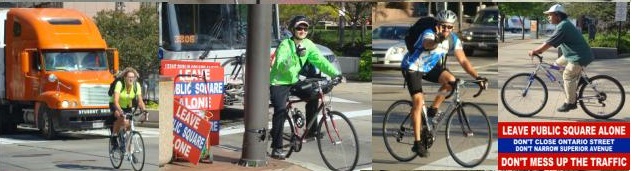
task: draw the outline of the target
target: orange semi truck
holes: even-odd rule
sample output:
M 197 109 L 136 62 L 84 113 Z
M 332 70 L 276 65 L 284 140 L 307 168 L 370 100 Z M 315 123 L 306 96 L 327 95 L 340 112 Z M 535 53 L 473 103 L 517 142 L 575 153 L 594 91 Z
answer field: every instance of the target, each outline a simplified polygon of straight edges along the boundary
M 58 131 L 73 131 L 106 128 L 105 121 L 111 114 L 108 107 L 109 99 L 107 92 L 110 84 L 113 80 L 113 73 L 118 72 L 118 50 L 108 48 L 97 27 L 90 18 L 73 9 L 18 8 L 5 10 L 0 10 L 0 32 L 2 37 L 0 45 L 0 62 L 0 94 L 2 98 L 0 102 L 0 133 L 9 133 L 15 131 L 19 125 L 40 129 L 44 138 L 53 139 Z

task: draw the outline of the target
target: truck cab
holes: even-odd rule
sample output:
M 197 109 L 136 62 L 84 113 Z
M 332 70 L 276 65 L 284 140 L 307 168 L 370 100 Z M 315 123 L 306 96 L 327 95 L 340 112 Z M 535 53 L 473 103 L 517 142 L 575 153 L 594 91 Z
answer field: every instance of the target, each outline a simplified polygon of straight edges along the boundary
M 471 27 L 468 28 L 461 31 L 460 38 L 463 43 L 463 49 L 467 57 L 473 55 L 474 50 L 480 50 L 497 51 L 499 34 L 499 11 L 497 6 L 493 6 L 482 9 L 478 11 L 473 21 L 469 19 L 466 22 L 471 24 Z
M 118 50 L 108 48 L 97 27 L 90 18 L 75 10 L 68 9 L 22 8 L 14 8 L 0 12 L 0 19 L 5 18 L 4 22 L 0 22 L 4 44 L 1 67 L 5 68 L 0 76 L 0 80 L 5 87 L 0 87 L 1 98 L 0 119 L 0 132 L 8 133 L 15 130 L 18 124 L 39 129 L 46 139 L 54 139 L 57 131 L 74 131 L 106 128 L 105 121 L 111 114 L 108 106 L 110 98 L 107 94 L 110 82 L 114 81 L 113 73 L 118 72 Z

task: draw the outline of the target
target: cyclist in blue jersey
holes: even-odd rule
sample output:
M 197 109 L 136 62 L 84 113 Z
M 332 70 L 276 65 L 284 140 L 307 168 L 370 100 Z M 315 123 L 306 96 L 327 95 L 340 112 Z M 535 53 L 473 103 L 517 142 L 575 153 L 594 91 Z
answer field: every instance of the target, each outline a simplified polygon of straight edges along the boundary
M 434 117 L 438 112 L 439 105 L 445 100 L 445 93 L 451 91 L 453 85 L 456 80 L 453 74 L 444 65 L 446 61 L 443 61 L 443 57 L 451 50 L 459 63 L 467 73 L 478 80 L 487 80 L 484 78 L 480 77 L 473 67 L 472 67 L 463 50 L 462 43 L 452 31 L 456 18 L 456 14 L 449 10 L 439 12 L 435 18 L 438 22 L 434 29 L 428 29 L 424 30 L 416 42 L 412 51 L 409 50 L 401 64 L 403 74 L 414 105 L 411 109 L 415 142 L 412 149 L 415 152 L 421 157 L 427 157 L 426 141 L 422 139 L 421 123 L 421 113 L 424 105 L 424 100 L 422 86 L 422 79 L 432 82 L 441 84 L 440 93 L 436 97 L 434 102 L 430 108 L 426 111 L 429 117 Z

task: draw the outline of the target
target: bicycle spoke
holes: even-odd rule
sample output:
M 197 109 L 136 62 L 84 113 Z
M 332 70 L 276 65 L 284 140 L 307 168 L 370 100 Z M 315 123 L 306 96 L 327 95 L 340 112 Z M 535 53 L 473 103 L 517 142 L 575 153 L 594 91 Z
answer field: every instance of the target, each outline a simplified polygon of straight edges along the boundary
M 145 157 L 144 142 L 140 133 L 136 132 L 132 132 L 130 139 L 130 157 L 132 165 L 135 171 L 136 170 L 142 170 L 144 166 L 145 161 Z
M 414 143 L 414 131 L 412 123 L 412 119 L 410 116 L 410 112 L 412 108 L 412 102 L 408 101 L 398 101 L 392 104 L 387 111 L 384 117 L 382 130 L 383 138 L 385 145 L 388 151 L 393 157 L 399 161 L 410 161 L 416 157 L 416 153 L 411 150 Z
M 578 98 L 579 104 L 586 113 L 595 118 L 602 119 L 606 119 L 611 117 L 617 114 L 621 109 L 625 101 L 625 93 L 620 83 L 615 79 L 611 77 L 603 75 L 599 75 L 589 79 L 590 84 L 586 84 L 581 87 L 579 91 Z
M 359 145 L 356 132 L 351 123 L 345 116 L 340 113 L 332 110 L 328 119 L 322 121 L 319 125 L 321 134 L 325 134 L 324 136 L 317 138 L 320 152 L 326 165 L 333 170 L 352 170 L 357 163 L 359 154 Z
M 548 96 L 547 88 L 543 81 L 538 77 L 534 76 L 532 77 L 530 73 L 522 73 L 513 76 L 508 79 L 503 86 L 501 90 L 501 100 L 505 108 L 511 113 L 515 115 L 523 117 L 527 116 L 531 116 L 536 114 L 543 109 L 546 103 Z M 524 105 L 529 104 L 531 105 Z
M 446 128 L 446 140 L 450 154 L 456 162 L 465 167 L 473 167 L 484 161 L 488 154 L 491 147 L 491 138 L 492 134 L 491 127 L 489 120 L 484 112 L 480 107 L 470 103 L 464 103 L 451 113 Z

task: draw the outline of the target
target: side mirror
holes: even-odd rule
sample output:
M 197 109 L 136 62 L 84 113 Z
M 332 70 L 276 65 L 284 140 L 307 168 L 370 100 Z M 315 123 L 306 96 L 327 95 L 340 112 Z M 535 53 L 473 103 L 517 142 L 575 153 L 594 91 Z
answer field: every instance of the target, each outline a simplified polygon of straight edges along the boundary
M 464 22 L 471 24 L 473 23 L 473 20 L 471 19 L 466 19 L 466 21 Z
M 57 77 L 53 74 L 50 74 L 47 78 L 49 82 L 53 83 L 53 82 L 57 81 Z
M 29 59 L 30 53 L 28 51 L 24 51 L 20 53 L 21 67 L 22 72 L 24 73 L 28 73 L 30 70 L 30 57 Z
M 118 73 L 119 69 L 119 53 L 117 49 L 113 48 L 109 48 L 107 49 L 108 55 L 108 57 L 112 57 L 107 60 L 111 63 L 108 64 L 113 68 L 108 68 L 112 70 L 112 74 L 114 74 Z M 109 55 L 110 53 L 111 55 L 111 56 Z

